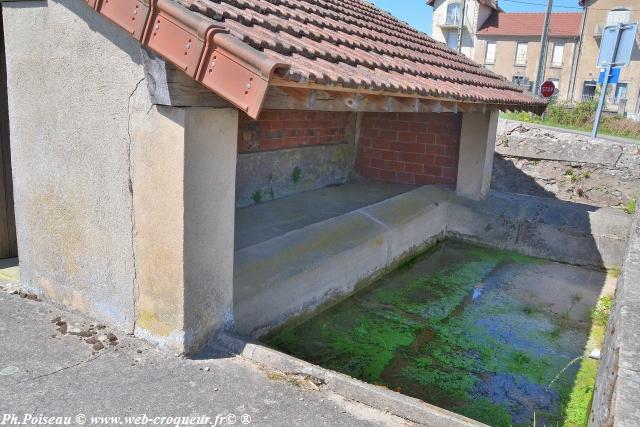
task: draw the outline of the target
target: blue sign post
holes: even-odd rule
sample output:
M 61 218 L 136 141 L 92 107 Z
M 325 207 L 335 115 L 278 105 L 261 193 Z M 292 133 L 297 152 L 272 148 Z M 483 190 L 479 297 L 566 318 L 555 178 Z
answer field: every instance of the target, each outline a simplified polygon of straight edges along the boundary
M 616 67 L 611 69 L 611 73 L 609 77 L 608 83 L 613 84 L 617 84 L 619 80 L 621 68 L 620 67 Z M 602 85 L 604 84 L 605 78 L 605 73 L 606 69 L 602 69 L 599 75 L 598 83 Z
M 592 132 L 592 137 L 597 137 L 599 127 L 604 106 L 608 85 L 611 81 L 612 74 L 612 70 L 616 70 L 615 82 L 618 82 L 620 67 L 628 65 L 630 60 L 635 40 L 638 24 L 622 24 L 618 24 L 605 27 L 601 43 L 601 47 L 597 67 L 606 69 L 602 75 L 602 87 L 598 106 Z

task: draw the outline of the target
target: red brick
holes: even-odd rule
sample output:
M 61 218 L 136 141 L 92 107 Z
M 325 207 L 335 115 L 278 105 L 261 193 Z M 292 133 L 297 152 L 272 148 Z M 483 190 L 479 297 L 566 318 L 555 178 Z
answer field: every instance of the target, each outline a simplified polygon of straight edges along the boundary
M 424 171 L 424 166 L 423 164 L 413 163 L 405 163 L 405 171 L 408 172 L 422 174 Z
M 441 114 L 429 113 L 365 113 L 362 117 L 357 164 L 359 173 L 363 176 L 388 181 L 422 185 L 433 184 L 454 185 L 457 177 L 458 147 L 459 142 L 461 115 L 446 113 Z
M 436 177 L 441 177 L 442 175 L 442 168 L 437 166 L 425 166 L 424 169 L 424 174 L 429 176 Z
M 398 159 L 400 153 L 393 151 L 381 151 L 382 157 L 382 159 L 387 160 L 391 160 L 395 161 L 400 159 Z
M 387 163 L 389 162 L 380 159 L 372 158 L 370 162 L 370 165 L 375 168 L 382 169 L 387 169 Z
M 452 167 L 456 165 L 457 163 L 457 158 L 444 156 L 436 156 L 435 163 L 436 165 L 441 166 Z
M 410 173 L 406 173 L 398 172 L 396 175 L 396 182 L 407 184 L 415 184 L 415 175 Z

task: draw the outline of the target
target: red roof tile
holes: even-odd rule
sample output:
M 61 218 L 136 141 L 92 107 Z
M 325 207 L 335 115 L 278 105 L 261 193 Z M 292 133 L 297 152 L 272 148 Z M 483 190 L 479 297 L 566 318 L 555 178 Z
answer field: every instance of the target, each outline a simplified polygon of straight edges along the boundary
M 477 34 L 482 35 L 509 36 L 541 36 L 543 30 L 545 13 L 514 13 L 494 12 L 487 20 Z M 551 18 L 549 35 L 552 37 L 579 37 L 581 31 L 582 13 L 552 13 Z
M 280 77 L 296 82 L 372 90 L 391 95 L 398 93 L 452 100 L 519 106 L 536 109 L 546 105 L 544 101 L 527 93 L 493 73 L 369 3 L 361 0 L 179 0 L 183 5 L 213 19 L 239 39 L 277 62 L 290 65 L 289 71 Z

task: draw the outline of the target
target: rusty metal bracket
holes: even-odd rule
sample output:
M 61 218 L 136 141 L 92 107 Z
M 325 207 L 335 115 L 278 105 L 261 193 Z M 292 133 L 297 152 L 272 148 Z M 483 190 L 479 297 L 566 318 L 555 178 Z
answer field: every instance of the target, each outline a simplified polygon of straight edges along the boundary
M 150 9 L 148 5 L 140 0 L 86 0 L 89 4 L 94 3 L 94 9 L 98 12 L 124 29 L 138 40 L 141 40 L 145 29 Z
M 251 117 L 255 118 L 259 115 L 268 87 L 270 78 L 277 67 L 286 67 L 285 64 L 278 63 L 269 58 L 264 54 L 248 46 L 229 34 L 211 31 L 208 35 L 207 45 L 196 78 L 205 86 L 229 101 L 245 112 Z
M 204 51 L 207 33 L 211 30 L 228 31 L 216 25 L 211 19 L 193 12 L 170 0 L 158 0 L 152 9 L 143 40 L 144 43 L 181 69 L 193 78 L 196 74 Z

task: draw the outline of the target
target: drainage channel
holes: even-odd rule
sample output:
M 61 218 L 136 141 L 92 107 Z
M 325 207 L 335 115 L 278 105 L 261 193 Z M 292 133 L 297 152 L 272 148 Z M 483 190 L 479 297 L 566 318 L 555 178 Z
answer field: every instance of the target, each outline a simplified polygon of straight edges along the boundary
M 605 320 L 592 316 L 607 280 L 605 272 L 526 257 L 512 252 L 477 247 L 449 240 L 407 263 L 369 287 L 301 324 L 285 327 L 262 340 L 270 346 L 306 361 L 415 398 L 494 426 L 531 425 L 535 422 L 556 425 L 581 425 L 586 419 L 598 361 L 582 357 L 602 345 Z

